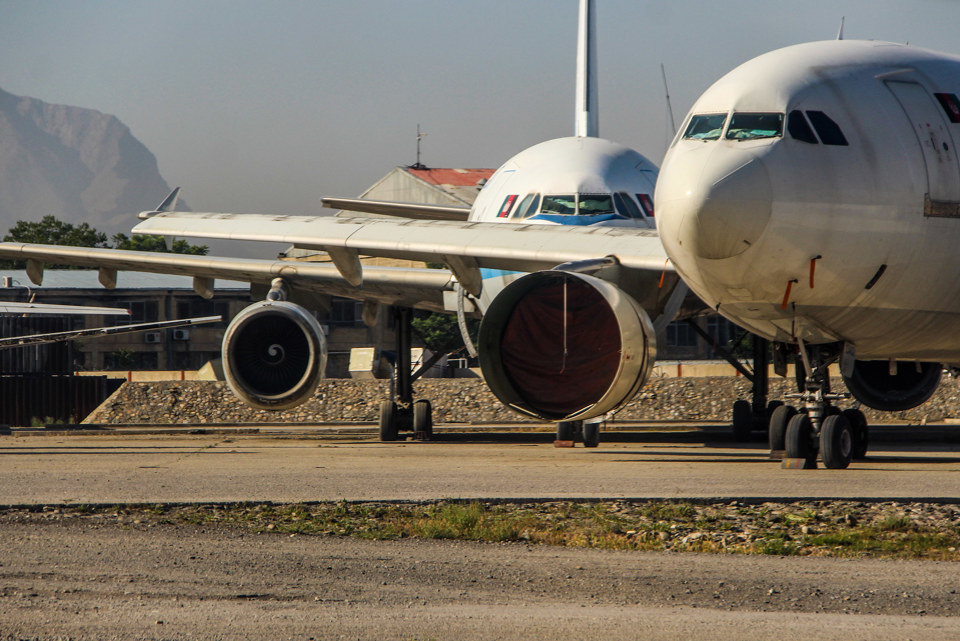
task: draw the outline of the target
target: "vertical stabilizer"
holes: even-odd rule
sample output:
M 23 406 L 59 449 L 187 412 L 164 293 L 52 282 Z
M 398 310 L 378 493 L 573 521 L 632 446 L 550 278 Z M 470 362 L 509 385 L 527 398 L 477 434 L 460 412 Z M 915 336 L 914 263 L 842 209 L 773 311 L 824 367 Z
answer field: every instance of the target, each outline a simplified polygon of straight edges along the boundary
M 575 137 L 598 137 L 598 118 L 597 95 L 598 91 L 596 61 L 596 17 L 594 0 L 580 0 L 578 24 L 577 69 L 576 92 Z

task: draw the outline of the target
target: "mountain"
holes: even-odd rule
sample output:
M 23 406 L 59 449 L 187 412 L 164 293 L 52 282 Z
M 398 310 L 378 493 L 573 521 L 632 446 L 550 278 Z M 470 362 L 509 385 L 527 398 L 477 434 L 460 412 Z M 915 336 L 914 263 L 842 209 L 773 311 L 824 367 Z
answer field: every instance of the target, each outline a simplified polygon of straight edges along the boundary
M 155 156 L 116 117 L 86 108 L 49 104 L 32 98 L 15 96 L 0 89 L 0 237 L 19 220 L 38 221 L 45 215 L 53 215 L 66 222 L 77 224 L 84 222 L 109 235 L 119 232 L 128 233 L 136 221 L 136 213 L 157 205 L 171 189 L 159 173 Z

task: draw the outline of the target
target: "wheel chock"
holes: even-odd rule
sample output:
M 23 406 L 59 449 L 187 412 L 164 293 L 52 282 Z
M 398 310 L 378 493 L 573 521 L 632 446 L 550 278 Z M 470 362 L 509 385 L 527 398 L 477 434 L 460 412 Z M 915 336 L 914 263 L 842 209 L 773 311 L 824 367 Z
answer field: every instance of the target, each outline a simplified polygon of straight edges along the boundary
M 573 440 L 554 440 L 554 447 L 561 448 L 573 448 L 575 443 Z
M 817 462 L 804 458 L 783 458 L 781 464 L 781 469 L 817 469 Z
M 785 450 L 771 450 L 769 456 L 769 460 L 781 460 L 785 458 Z

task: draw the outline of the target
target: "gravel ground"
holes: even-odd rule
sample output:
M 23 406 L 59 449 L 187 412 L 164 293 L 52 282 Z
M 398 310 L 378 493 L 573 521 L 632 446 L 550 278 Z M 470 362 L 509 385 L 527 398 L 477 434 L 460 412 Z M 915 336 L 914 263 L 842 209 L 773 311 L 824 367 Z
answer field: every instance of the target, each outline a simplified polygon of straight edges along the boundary
M 960 566 L 947 562 L 603 551 L 522 544 L 489 544 L 417 540 L 375 541 L 325 536 L 294 536 L 221 527 L 142 523 L 20 514 L 0 518 L 0 639 L 353 639 L 566 639 L 707 638 L 715 640 L 774 637 L 782 639 L 956 639 L 960 621 Z

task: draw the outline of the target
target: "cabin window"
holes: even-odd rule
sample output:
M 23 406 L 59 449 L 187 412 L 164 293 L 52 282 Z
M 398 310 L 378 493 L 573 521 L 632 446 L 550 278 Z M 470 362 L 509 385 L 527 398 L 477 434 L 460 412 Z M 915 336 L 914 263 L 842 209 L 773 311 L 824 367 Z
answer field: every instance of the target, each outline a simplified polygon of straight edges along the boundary
M 705 141 L 719 139 L 727 117 L 725 113 L 718 114 L 708 114 L 694 115 L 691 119 L 683 136 L 684 139 L 702 140 Z
M 725 138 L 729 140 L 749 140 L 782 137 L 784 115 L 780 113 L 733 113 Z
M 649 217 L 653 218 L 655 214 L 654 209 L 654 205 L 653 200 L 650 195 L 646 194 L 637 194 L 638 201 L 639 201 L 643 209 L 645 214 Z
M 574 195 L 548 195 L 543 197 L 543 201 L 541 209 L 542 214 L 576 215 L 576 200 Z
M 614 197 L 618 212 L 624 216 L 629 218 L 640 219 L 645 218 L 634 200 L 628 193 L 622 192 L 617 192 Z
M 526 195 L 513 213 L 512 218 L 526 218 L 536 213 L 539 206 L 540 194 L 538 193 L 535 193 Z
M 807 143 L 814 144 L 818 144 L 818 141 L 806 119 L 800 110 L 795 110 L 790 112 L 788 119 L 787 127 L 788 131 L 792 138 Z
M 613 199 L 610 194 L 580 194 L 578 198 L 579 202 L 578 211 L 579 215 L 587 216 L 608 215 L 615 213 Z
M 955 94 L 943 93 L 935 93 L 934 95 L 942 106 L 948 118 L 951 123 L 960 123 L 960 101 Z
M 817 133 L 822 143 L 826 145 L 847 146 L 848 142 L 837 123 L 834 121 L 822 111 L 807 111 L 806 114 Z

